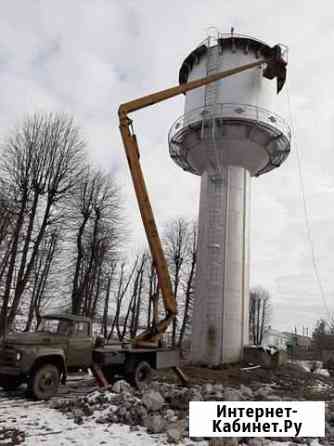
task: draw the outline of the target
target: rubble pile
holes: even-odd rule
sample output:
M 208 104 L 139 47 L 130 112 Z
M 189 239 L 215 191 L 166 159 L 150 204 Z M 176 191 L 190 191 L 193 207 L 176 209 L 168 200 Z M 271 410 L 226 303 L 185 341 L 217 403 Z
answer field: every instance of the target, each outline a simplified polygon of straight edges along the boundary
M 25 440 L 25 433 L 15 428 L 1 427 L 0 430 L 0 445 L 12 446 L 22 444 Z
M 228 387 L 222 384 L 213 384 L 209 383 L 192 385 L 191 387 L 182 387 L 175 384 L 162 383 L 157 381 L 152 383 L 149 388 L 140 391 L 133 388 L 125 381 L 121 380 L 115 383 L 111 389 L 95 391 L 88 396 L 62 400 L 54 400 L 50 403 L 52 407 L 64 413 L 78 424 L 84 423 L 86 418 L 94 419 L 96 423 L 107 424 L 118 423 L 128 425 L 132 431 L 145 428 L 148 433 L 157 434 L 166 433 L 168 443 L 177 444 L 185 438 L 189 438 L 188 423 L 188 413 L 189 401 L 230 401 L 265 400 L 269 401 L 286 400 L 291 400 L 287 394 L 281 395 L 277 384 L 263 384 L 259 382 L 253 382 L 251 387 L 241 384 L 237 388 Z M 329 403 L 326 412 L 326 439 L 318 439 L 321 444 L 334 444 L 327 442 L 334 441 L 334 404 Z M 255 446 L 264 446 L 269 445 L 270 441 L 266 439 L 242 438 L 240 444 Z M 276 441 L 290 441 L 294 443 L 308 444 L 306 439 L 281 437 L 283 438 L 275 438 Z
M 51 402 L 52 407 L 66 414 L 78 424 L 83 424 L 86 417 L 93 417 L 97 423 L 121 423 L 130 426 L 130 430 L 137 430 L 140 426 L 146 428 L 147 432 L 155 434 L 166 433 L 168 442 L 177 444 L 183 437 L 189 437 L 188 426 L 188 413 L 189 401 L 217 401 L 226 400 L 233 401 L 248 400 L 257 396 L 250 387 L 241 385 L 239 389 L 226 387 L 221 384 L 214 384 L 208 383 L 201 385 L 194 385 L 188 388 L 172 384 L 157 382 L 153 382 L 150 387 L 141 391 L 132 388 L 126 381 L 120 380 L 114 384 L 110 390 L 104 391 L 97 391 L 88 396 L 65 400 L 58 399 Z

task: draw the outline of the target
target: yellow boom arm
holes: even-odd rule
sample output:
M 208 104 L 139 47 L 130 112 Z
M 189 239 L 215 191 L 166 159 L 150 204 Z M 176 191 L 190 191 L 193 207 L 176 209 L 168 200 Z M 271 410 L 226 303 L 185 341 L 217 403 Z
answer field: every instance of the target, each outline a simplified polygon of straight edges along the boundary
M 156 270 L 158 279 L 158 284 L 161 290 L 164 305 L 166 312 L 165 318 L 159 322 L 157 326 L 152 329 L 148 329 L 133 340 L 136 346 L 157 346 L 159 340 L 168 327 L 177 313 L 176 299 L 173 294 L 171 280 L 169 274 L 167 262 L 163 251 L 161 241 L 159 236 L 139 159 L 140 158 L 137 140 L 133 130 L 132 122 L 127 114 L 158 103 L 216 81 L 245 71 L 263 64 L 267 64 L 271 69 L 271 75 L 279 80 L 281 74 L 285 68 L 285 62 L 279 57 L 275 57 L 275 51 L 272 59 L 265 59 L 231 69 L 180 85 L 151 94 L 120 105 L 118 112 L 120 124 L 120 130 L 140 211 L 151 253 Z

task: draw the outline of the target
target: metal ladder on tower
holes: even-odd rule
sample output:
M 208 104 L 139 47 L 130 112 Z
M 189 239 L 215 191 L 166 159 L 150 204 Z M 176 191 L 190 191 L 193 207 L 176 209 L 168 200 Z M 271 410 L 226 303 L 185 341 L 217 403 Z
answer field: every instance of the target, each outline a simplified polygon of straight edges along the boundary
M 220 161 L 216 145 L 216 117 L 217 113 L 216 106 L 217 102 L 218 86 L 216 81 L 207 85 L 205 89 L 205 106 L 203 111 L 203 115 L 201 136 L 203 140 L 205 134 L 207 134 L 209 151 L 209 157 L 213 160 L 215 160 L 213 164 L 215 165 L 218 172 L 217 178 L 221 177 L 221 172 Z M 207 65 L 207 76 L 218 72 L 219 66 L 219 61 L 220 49 L 219 44 L 208 48 Z
M 224 216 L 222 215 L 221 202 L 224 191 L 224 186 L 219 155 L 216 143 L 216 129 L 218 83 L 214 82 L 206 86 L 205 93 L 205 103 L 203 121 L 203 138 L 207 139 L 206 146 L 213 170 L 209 175 L 207 186 L 208 190 L 207 195 L 209 211 L 207 217 L 207 259 L 209 267 L 207 271 L 208 318 L 209 324 L 216 325 L 216 319 L 220 318 L 219 327 L 219 337 L 222 332 L 222 312 L 217 313 L 217 295 L 223 295 L 221 278 L 223 269 L 222 258 L 224 254 L 224 248 L 221 244 L 221 238 L 220 233 L 221 221 Z M 207 60 L 207 75 L 213 74 L 219 71 L 220 51 L 220 47 L 217 45 L 209 48 Z M 220 357 L 215 359 L 219 361 Z M 217 355 L 218 351 L 213 354 Z
M 219 48 L 217 44 L 216 46 L 209 48 L 207 60 L 207 76 L 216 73 L 218 70 L 219 53 L 218 55 Z M 217 82 L 212 82 L 206 86 L 205 93 L 205 105 L 213 109 L 216 103 L 217 99 L 217 92 L 218 88 L 217 86 Z

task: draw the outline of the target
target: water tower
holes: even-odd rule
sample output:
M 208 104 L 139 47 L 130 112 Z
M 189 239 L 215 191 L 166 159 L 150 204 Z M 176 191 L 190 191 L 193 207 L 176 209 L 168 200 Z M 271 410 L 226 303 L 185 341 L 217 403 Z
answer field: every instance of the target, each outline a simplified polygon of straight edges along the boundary
M 199 207 L 197 271 L 195 285 L 195 297 L 192 321 L 191 353 L 193 362 L 210 365 L 233 362 L 241 360 L 244 345 L 248 343 L 249 283 L 249 235 L 250 177 L 262 175 L 280 166 L 290 152 L 290 129 L 286 122 L 275 113 L 276 83 L 264 77 L 265 65 L 244 72 L 187 93 L 185 97 L 185 113 L 173 125 L 169 133 L 169 148 L 172 159 L 186 171 L 201 176 L 200 203 Z M 232 33 L 218 34 L 209 37 L 184 60 L 179 73 L 179 81 L 182 83 L 265 58 L 270 48 L 266 43 L 249 36 Z M 282 55 L 286 56 L 286 48 L 281 45 Z

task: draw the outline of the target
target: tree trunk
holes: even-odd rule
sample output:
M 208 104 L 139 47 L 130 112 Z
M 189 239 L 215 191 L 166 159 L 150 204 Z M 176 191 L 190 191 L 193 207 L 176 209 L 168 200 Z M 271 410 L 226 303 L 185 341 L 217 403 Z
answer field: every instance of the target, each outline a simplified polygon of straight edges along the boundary
M 80 270 L 82 266 L 82 259 L 84 254 L 83 251 L 82 239 L 84 232 L 88 219 L 88 215 L 85 215 L 83 220 L 79 228 L 77 236 L 77 256 L 76 261 L 75 272 L 73 277 L 72 296 L 72 314 L 80 314 L 81 300 L 79 285 Z
M 52 202 L 48 200 L 44 214 L 42 223 L 35 243 L 33 248 L 32 253 L 22 280 L 18 282 L 15 291 L 12 307 L 9 316 L 9 324 L 12 323 L 16 315 L 17 310 L 20 300 L 32 271 L 35 259 L 38 253 L 38 251 L 46 229 L 52 203 Z
M 103 333 L 104 338 L 107 338 L 108 322 L 108 312 L 110 296 L 111 283 L 112 279 L 113 271 L 112 271 L 108 278 L 106 290 L 104 306 L 103 319 L 102 325 Z
M 178 343 L 178 347 L 182 350 L 182 345 L 186 328 L 188 322 L 191 303 L 192 296 L 192 292 L 193 280 L 195 271 L 196 263 L 196 254 L 194 251 L 192 258 L 191 268 L 187 282 L 186 291 L 185 305 L 183 318 L 182 325 L 180 331 L 179 339 Z
M 138 292 L 136 309 L 135 310 L 135 317 L 133 331 L 132 336 L 135 337 L 137 333 L 139 326 L 139 322 L 141 309 L 142 297 L 143 281 L 143 277 L 144 271 L 142 270 L 140 278 Z
M 10 296 L 11 288 L 16 260 L 19 240 L 21 230 L 23 226 L 28 194 L 27 189 L 23 193 L 19 214 L 16 222 L 11 249 L 9 257 L 9 263 L 6 277 L 4 294 L 0 317 L 0 336 L 4 334 L 10 324 L 8 320 L 8 315 L 7 315 Z
M 33 202 L 29 217 L 29 221 L 27 231 L 24 237 L 24 241 L 21 258 L 19 270 L 17 275 L 16 284 L 16 289 L 21 289 L 23 286 L 23 281 L 24 273 L 26 269 L 28 253 L 29 252 L 32 233 L 33 230 L 36 213 L 39 197 L 39 192 L 35 189 L 33 198 Z M 16 291 L 15 294 L 16 296 Z

